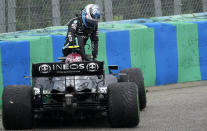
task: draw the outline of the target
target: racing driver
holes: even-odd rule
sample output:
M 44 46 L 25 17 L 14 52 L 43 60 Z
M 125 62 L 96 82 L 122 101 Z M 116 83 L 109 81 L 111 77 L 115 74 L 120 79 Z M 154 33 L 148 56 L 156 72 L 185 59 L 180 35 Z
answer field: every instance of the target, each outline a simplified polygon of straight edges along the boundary
M 84 48 L 89 37 L 90 37 L 91 41 L 92 51 L 93 60 L 96 60 L 98 52 L 98 22 L 100 18 L 100 11 L 98 6 L 94 4 L 87 4 L 83 10 L 82 8 L 81 15 L 82 16 L 78 16 L 70 20 L 67 25 L 68 25 L 68 30 L 65 43 L 62 49 L 63 55 L 66 56 L 70 53 L 71 53 L 71 49 L 68 47 L 72 47 L 79 46 L 80 48 L 80 53 L 83 58 L 83 60 L 86 60 L 85 50 Z

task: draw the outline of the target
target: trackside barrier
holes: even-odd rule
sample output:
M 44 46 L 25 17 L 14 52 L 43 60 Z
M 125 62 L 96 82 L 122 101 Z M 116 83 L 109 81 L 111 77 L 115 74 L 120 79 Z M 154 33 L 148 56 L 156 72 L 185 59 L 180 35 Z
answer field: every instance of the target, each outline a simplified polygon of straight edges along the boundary
M 207 80 L 207 36 L 206 38 L 207 30 L 207 22 L 206 13 L 202 14 L 194 14 L 193 17 L 190 15 L 153 18 L 146 20 L 145 19 L 139 20 L 125 21 L 101 23 L 99 26 L 99 51 L 98 60 L 105 61 L 105 65 L 119 65 L 119 71 L 126 68 L 137 67 L 142 69 L 144 77 L 145 86 L 164 85 L 164 84 L 185 82 L 190 81 Z M 6 34 L 0 34 L 0 93 L 1 95 L 4 86 L 17 84 L 26 85 L 31 85 L 31 79 L 25 79 L 24 76 L 31 76 L 31 67 L 32 63 L 58 61 L 58 57 L 63 55 L 61 49 L 64 43 L 67 27 L 65 26 L 60 26 L 58 27 L 49 27 L 44 29 L 40 29 L 28 31 L 15 32 Z M 91 50 L 86 45 L 86 52 L 90 54 Z M 87 44 L 91 44 L 89 40 Z M 161 21 L 159 22 L 152 22 L 154 21 Z

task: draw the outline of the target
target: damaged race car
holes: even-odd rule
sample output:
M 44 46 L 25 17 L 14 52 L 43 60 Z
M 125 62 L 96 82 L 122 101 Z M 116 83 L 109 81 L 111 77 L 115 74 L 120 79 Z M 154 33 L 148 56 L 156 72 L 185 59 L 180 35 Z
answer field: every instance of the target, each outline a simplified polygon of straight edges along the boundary
M 2 109 L 3 125 L 5 129 L 31 129 L 33 126 L 33 121 L 35 116 L 41 116 L 44 112 L 48 112 L 53 115 L 58 114 L 69 114 L 78 117 L 83 117 L 89 115 L 96 115 L 100 113 L 105 113 L 109 119 L 109 124 L 113 127 L 136 127 L 139 123 L 140 111 L 146 107 L 146 94 L 144 85 L 144 81 L 141 70 L 137 68 L 124 69 L 117 74 L 113 74 L 111 70 L 117 70 L 119 66 L 108 66 L 109 73 L 105 73 L 104 62 L 100 61 L 93 61 L 89 59 L 88 61 L 83 61 L 81 56 L 78 52 L 78 49 L 74 49 L 77 51 L 74 51 L 66 57 L 60 57 L 61 62 L 47 63 L 38 63 L 32 65 L 32 86 L 18 85 L 5 86 L 3 93 L 3 102 Z

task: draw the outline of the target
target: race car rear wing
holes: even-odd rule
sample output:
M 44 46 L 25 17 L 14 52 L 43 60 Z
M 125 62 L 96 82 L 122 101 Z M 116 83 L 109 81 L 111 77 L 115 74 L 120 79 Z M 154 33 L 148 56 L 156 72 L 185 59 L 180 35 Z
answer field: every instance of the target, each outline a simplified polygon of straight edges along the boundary
M 96 62 L 77 62 L 69 64 L 63 63 L 64 62 L 56 63 L 43 63 L 33 64 L 32 67 L 32 77 L 45 77 L 62 76 L 73 76 L 88 75 L 86 76 L 95 75 L 103 75 L 104 73 L 104 63 L 102 62 L 98 62 L 98 61 Z

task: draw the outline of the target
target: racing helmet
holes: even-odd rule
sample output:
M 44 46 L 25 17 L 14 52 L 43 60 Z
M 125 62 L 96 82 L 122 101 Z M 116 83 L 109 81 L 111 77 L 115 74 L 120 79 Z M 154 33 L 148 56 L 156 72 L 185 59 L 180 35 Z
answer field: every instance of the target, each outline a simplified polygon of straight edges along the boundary
M 86 5 L 84 9 L 82 10 L 81 14 L 82 20 L 85 26 L 85 27 L 89 28 L 93 28 L 97 26 L 98 24 L 99 18 L 100 20 L 100 14 L 101 16 L 100 11 L 98 5 L 92 4 L 88 4 L 90 5 Z

